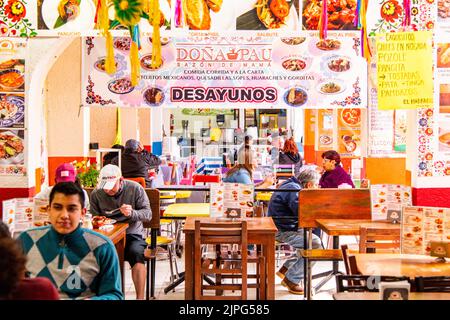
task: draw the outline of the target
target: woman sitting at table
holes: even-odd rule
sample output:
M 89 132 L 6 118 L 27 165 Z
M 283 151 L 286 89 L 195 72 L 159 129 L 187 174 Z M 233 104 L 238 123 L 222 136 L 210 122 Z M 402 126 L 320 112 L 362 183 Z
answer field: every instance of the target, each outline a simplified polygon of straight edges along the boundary
M 302 167 L 303 161 L 303 160 L 300 154 L 299 154 L 297 146 L 293 138 L 294 137 L 292 137 L 287 140 L 284 144 L 283 150 L 279 153 L 279 164 L 290 164 L 294 165 L 294 176 L 297 176 L 300 172 L 300 168 Z
M 323 162 L 323 167 L 324 171 L 320 179 L 319 184 L 321 188 L 355 188 L 354 184 L 349 174 L 344 170 L 340 164 L 341 162 L 340 156 L 337 152 L 333 150 L 329 150 L 322 154 Z
M 226 176 L 223 180 L 223 182 L 236 183 L 249 184 L 253 184 L 253 172 L 257 166 L 256 157 L 254 153 L 248 144 L 242 148 L 239 151 L 237 159 L 237 163 L 227 172 Z M 266 178 L 261 182 L 255 185 L 255 187 L 266 188 L 273 185 L 274 181 L 272 176 L 266 176 Z

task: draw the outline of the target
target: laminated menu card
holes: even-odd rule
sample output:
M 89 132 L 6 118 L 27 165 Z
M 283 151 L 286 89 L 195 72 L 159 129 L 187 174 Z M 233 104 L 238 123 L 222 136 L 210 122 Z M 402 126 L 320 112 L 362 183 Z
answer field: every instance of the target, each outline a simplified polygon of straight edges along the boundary
M 388 219 L 392 221 L 396 220 L 399 222 L 403 206 L 408 206 L 412 205 L 411 194 L 411 188 L 403 185 L 387 184 L 375 184 L 370 186 L 371 191 L 372 213 L 372 220 L 384 220 Z
M 245 184 L 233 183 L 218 183 L 216 184 L 211 184 L 210 195 L 210 203 L 211 207 L 210 214 L 211 217 L 216 217 L 237 218 L 249 216 L 253 215 L 254 197 L 254 186 Z
M 401 252 L 405 254 L 413 254 L 430 255 L 432 250 L 432 242 L 445 242 L 450 240 L 450 208 L 421 207 L 413 206 L 403 207 L 401 233 Z
M 33 227 L 34 200 L 33 198 L 32 198 L 15 198 L 7 201 L 3 201 L 3 220 L 9 227 L 11 232 L 18 232 L 26 230 Z
M 33 226 L 38 227 L 47 225 L 50 223 L 48 214 L 47 210 L 48 204 L 48 200 L 40 199 L 35 198 L 37 199 L 34 199 L 34 211 L 33 222 Z

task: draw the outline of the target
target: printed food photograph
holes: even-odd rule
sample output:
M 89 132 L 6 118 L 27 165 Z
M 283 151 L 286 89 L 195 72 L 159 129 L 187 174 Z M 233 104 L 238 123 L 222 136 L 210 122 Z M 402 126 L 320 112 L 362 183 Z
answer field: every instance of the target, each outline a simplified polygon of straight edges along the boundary
M 341 46 L 341 42 L 339 40 L 331 39 L 323 39 L 325 40 L 320 40 L 316 43 L 316 47 L 321 50 L 326 51 L 339 50 Z
M 106 59 L 105 57 L 101 57 L 98 61 L 95 62 L 94 67 L 97 70 L 101 72 L 106 72 L 105 67 Z M 115 57 L 115 62 L 116 68 L 118 65 L 117 61 L 117 57 Z
M 164 64 L 164 60 L 162 57 L 162 62 L 160 66 L 156 67 L 152 67 L 152 54 L 147 54 L 140 58 L 140 64 L 143 69 L 147 71 L 152 71 L 157 70 L 162 68 Z
M 450 121 L 441 121 L 439 124 L 439 134 L 438 138 L 439 142 L 439 151 L 444 152 L 449 152 L 450 150 Z
M 445 20 L 450 18 L 450 0 L 438 0 L 437 3 L 438 17 L 438 21 L 445 21 Z
M 184 12 L 184 25 L 177 25 L 177 27 L 185 27 L 191 30 L 225 30 L 234 29 L 235 25 L 235 4 L 233 1 L 221 0 L 191 0 L 189 1 L 181 1 L 182 5 L 182 9 L 178 11 L 176 6 L 175 9 L 175 22 L 182 19 L 177 18 Z
M 24 127 L 24 121 L 25 107 L 24 98 L 23 94 L 0 94 L 0 128 L 15 127 Z
M 440 68 L 450 68 L 450 43 L 438 43 L 437 46 L 437 67 Z
M 5 70 L 1 70 L 0 73 L 0 91 L 7 92 L 25 91 L 24 90 L 25 82 L 25 78 L 24 73 L 17 69 L 7 69 Z
M 246 0 L 240 1 L 240 5 L 236 9 L 236 30 L 253 30 L 276 29 L 299 30 L 299 0 L 285 1 L 287 0 Z
M 304 105 L 307 101 L 308 97 L 307 92 L 303 89 L 299 87 L 295 87 L 286 91 L 284 95 L 284 99 L 287 105 L 294 106 L 296 107 Z
M 129 78 L 125 77 L 126 78 L 121 78 L 113 80 L 108 83 L 108 88 L 112 93 L 119 94 L 126 94 L 134 90 L 134 87 L 132 86 L 131 81 Z
M 340 110 L 341 119 L 344 124 L 350 126 L 358 126 L 361 122 L 361 109 L 357 108 L 343 108 L 345 109 Z
M 305 61 L 301 59 L 297 59 L 293 58 L 292 59 L 288 59 L 283 61 L 282 64 L 282 66 L 285 70 L 290 71 L 301 71 L 305 69 L 307 65 Z
M 345 88 L 345 84 L 341 81 L 336 79 L 329 79 L 331 80 L 326 80 L 319 83 L 317 88 L 320 93 L 325 94 L 338 94 L 344 91 L 346 87 Z
M 439 87 L 439 105 L 440 113 L 449 113 L 450 115 L 450 84 L 440 84 Z
M 24 130 L 0 130 L 0 164 L 13 164 L 24 165 L 24 143 L 23 139 L 24 135 Z
M 164 95 L 163 91 L 159 88 L 153 87 L 146 89 L 143 94 L 144 100 L 148 105 L 153 106 L 158 106 L 163 103 L 164 99 Z
M 342 56 L 333 56 L 327 59 L 327 67 L 328 67 L 330 71 L 338 73 L 344 72 L 349 70 L 351 65 L 350 58 Z
M 357 28 L 354 24 L 355 14 L 355 10 L 357 6 L 357 0 L 327 0 L 328 25 L 327 26 L 328 30 L 356 30 Z M 302 16 L 303 28 L 307 30 L 318 30 L 319 23 L 322 5 L 322 1 L 318 0 L 304 0 Z
M 93 27 L 95 17 L 96 9 L 94 0 L 39 0 L 37 3 L 37 9 L 38 29 L 43 30 L 50 30 L 57 29 L 61 31 L 77 30 L 88 27 Z

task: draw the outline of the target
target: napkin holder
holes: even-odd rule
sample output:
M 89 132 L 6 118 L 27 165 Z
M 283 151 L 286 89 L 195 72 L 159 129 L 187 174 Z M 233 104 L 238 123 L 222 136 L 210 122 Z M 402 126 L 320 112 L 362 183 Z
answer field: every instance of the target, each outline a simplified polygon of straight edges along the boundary
M 388 210 L 387 213 L 387 220 L 394 224 L 400 223 L 401 219 L 401 210 Z
M 380 299 L 383 300 L 408 300 L 409 298 L 410 289 L 410 285 L 411 284 L 406 281 L 400 281 L 396 282 L 380 282 L 379 285 Z
M 436 261 L 445 263 L 446 261 L 445 257 L 446 258 L 450 258 L 450 242 L 440 241 L 431 241 L 430 244 L 430 256 L 437 257 Z

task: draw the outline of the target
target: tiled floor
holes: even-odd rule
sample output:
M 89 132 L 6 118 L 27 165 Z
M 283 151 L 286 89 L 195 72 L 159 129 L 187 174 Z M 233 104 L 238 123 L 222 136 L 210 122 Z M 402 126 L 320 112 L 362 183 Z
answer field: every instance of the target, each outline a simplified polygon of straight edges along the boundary
M 184 300 L 184 282 L 174 289 L 176 290 L 165 294 L 163 289 L 169 284 L 170 278 L 170 271 L 168 259 L 164 259 L 162 260 L 158 260 L 156 266 L 156 276 L 155 295 L 157 300 Z M 294 300 L 303 299 L 303 295 L 299 295 L 291 294 L 286 288 L 281 285 L 281 279 L 276 276 L 275 279 L 275 294 L 276 300 Z M 331 278 L 313 297 L 313 299 L 320 300 L 333 300 L 332 295 L 335 291 L 335 279 Z M 131 272 L 128 264 L 126 264 L 126 272 L 125 276 L 126 290 L 126 300 L 132 300 L 136 298 L 133 284 L 131 276 Z M 313 274 L 315 274 L 331 270 L 332 264 L 331 262 L 317 262 L 313 268 Z M 350 244 L 355 243 L 355 237 L 341 237 L 341 243 L 346 243 Z M 179 272 L 184 271 L 184 256 L 181 258 L 177 258 Z M 248 300 L 255 300 L 255 290 L 250 289 L 248 292 Z M 318 284 L 322 279 L 313 280 L 313 285 Z M 341 261 L 339 270 L 343 271 L 344 269 L 343 263 Z M 160 258 L 164 258 L 163 254 Z

